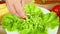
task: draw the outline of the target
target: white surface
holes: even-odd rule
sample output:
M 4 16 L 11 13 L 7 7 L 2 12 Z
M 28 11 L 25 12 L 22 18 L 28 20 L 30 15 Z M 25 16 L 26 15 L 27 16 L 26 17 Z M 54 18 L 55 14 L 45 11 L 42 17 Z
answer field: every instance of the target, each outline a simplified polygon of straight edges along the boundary
M 58 26 L 53 30 L 52 31 L 49 27 L 48 29 L 48 33 L 51 34 L 57 34 L 58 30 Z
M 58 30 L 58 26 L 53 30 L 52 30 L 48 28 L 47 27 L 48 31 L 48 34 L 57 34 Z M 43 13 L 46 14 L 46 13 L 50 13 L 50 11 L 44 8 L 40 7 L 41 10 L 42 8 Z M 6 29 L 7 34 L 18 34 L 20 33 L 16 31 L 12 32 L 8 32 Z
M 40 8 L 43 12 L 45 14 L 50 13 L 50 11 L 44 8 L 40 7 Z
M 19 34 L 19 32 L 17 31 L 10 32 L 6 30 L 6 33 L 9 34 Z

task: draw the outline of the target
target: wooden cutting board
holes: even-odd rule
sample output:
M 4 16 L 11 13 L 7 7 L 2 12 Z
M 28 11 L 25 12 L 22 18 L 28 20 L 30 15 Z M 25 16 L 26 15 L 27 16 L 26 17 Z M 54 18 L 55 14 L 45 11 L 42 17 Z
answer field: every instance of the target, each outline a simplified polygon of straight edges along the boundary
M 40 4 L 51 4 L 56 3 L 60 3 L 60 0 L 45 0 L 44 2 L 41 0 L 35 0 L 35 3 Z
M 1 25 L 0 26 L 0 34 L 6 34 L 5 29 L 4 31 Z

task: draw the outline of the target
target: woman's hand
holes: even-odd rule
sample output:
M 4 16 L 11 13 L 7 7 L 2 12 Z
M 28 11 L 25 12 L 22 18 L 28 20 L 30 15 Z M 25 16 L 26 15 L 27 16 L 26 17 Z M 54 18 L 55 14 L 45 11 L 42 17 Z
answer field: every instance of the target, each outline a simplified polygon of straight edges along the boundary
M 26 15 L 24 11 L 24 7 L 25 3 L 24 5 L 25 1 L 23 0 L 5 0 L 8 8 L 12 14 L 13 13 L 15 15 L 24 19 L 26 19 Z

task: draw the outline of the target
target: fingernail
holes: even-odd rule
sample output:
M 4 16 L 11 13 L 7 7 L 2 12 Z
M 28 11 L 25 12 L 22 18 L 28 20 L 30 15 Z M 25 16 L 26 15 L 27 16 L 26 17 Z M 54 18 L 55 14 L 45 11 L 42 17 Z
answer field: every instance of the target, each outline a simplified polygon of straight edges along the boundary
M 26 18 L 22 18 L 25 20 L 26 20 Z

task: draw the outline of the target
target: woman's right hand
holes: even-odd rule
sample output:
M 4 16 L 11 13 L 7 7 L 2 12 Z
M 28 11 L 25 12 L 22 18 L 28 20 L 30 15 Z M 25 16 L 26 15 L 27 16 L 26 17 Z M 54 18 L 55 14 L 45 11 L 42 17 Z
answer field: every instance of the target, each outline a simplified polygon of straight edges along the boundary
M 26 0 L 5 0 L 8 8 L 12 14 L 13 14 L 24 19 L 26 19 L 26 15 L 24 11 L 25 1 Z

